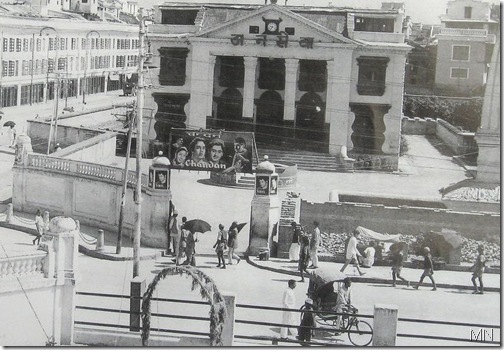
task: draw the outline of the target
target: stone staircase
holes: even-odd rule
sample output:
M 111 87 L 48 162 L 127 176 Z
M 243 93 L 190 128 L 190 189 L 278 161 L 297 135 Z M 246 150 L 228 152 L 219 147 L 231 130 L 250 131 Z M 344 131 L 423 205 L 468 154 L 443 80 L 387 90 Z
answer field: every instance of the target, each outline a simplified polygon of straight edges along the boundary
M 259 159 L 262 160 L 263 155 L 268 155 L 271 162 L 289 165 L 290 164 L 297 164 L 299 169 L 305 170 L 327 172 L 340 172 L 343 170 L 341 164 L 337 161 L 337 157 L 326 153 L 298 150 L 290 150 L 275 148 L 268 146 L 258 145 L 258 149 Z

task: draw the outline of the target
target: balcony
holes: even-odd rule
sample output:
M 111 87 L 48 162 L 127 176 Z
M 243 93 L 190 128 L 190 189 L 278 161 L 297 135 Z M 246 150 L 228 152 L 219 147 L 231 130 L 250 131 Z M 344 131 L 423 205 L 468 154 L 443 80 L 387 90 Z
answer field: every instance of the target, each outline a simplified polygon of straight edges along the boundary
M 349 34 L 350 37 L 355 40 L 360 40 L 372 42 L 377 42 L 400 43 L 404 43 L 405 35 L 402 33 L 378 32 L 353 31 L 355 32 Z

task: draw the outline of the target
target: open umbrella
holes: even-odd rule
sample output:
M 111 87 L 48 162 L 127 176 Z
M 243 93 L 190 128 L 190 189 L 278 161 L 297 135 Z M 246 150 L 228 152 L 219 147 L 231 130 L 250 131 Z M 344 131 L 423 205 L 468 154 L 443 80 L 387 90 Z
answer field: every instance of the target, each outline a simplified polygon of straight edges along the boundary
M 247 223 L 241 223 L 237 225 L 237 231 L 240 232 L 241 230 Z
M 4 123 L 3 126 L 6 127 L 14 127 L 16 125 L 15 122 L 11 121 L 8 121 Z
M 188 220 L 184 225 L 184 228 L 188 230 L 193 233 L 194 233 L 198 232 L 203 233 L 207 232 L 211 230 L 211 225 L 206 222 L 206 221 L 198 219 Z

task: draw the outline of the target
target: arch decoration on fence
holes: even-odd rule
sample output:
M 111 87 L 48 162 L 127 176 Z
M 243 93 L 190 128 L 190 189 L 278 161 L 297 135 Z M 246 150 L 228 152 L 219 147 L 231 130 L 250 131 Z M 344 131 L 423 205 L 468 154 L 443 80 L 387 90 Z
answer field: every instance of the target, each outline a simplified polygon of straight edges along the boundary
M 150 305 L 153 294 L 159 282 L 167 276 L 177 275 L 181 276 L 185 275 L 192 278 L 191 291 L 198 289 L 202 298 L 210 302 L 210 336 L 211 346 L 222 346 L 222 334 L 223 326 L 226 316 L 226 309 L 225 302 L 214 281 L 207 275 L 203 272 L 193 267 L 175 266 L 161 270 L 149 285 L 143 296 L 141 319 L 142 319 L 142 332 L 141 334 L 143 346 L 148 346 L 150 331 L 150 326 L 151 310 Z

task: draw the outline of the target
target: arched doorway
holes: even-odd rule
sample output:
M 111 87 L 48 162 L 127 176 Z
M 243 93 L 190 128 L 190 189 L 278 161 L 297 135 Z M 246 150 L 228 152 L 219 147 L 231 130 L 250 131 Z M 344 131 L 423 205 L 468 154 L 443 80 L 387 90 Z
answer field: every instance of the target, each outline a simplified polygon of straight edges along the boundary
M 281 138 L 277 136 L 282 135 L 283 116 L 284 108 L 284 102 L 281 96 L 277 91 L 269 90 L 263 93 L 255 102 L 257 107 L 256 112 L 256 122 L 255 135 L 257 141 L 272 144 L 281 144 Z
M 325 104 L 317 93 L 313 92 L 308 92 L 301 97 L 297 104 L 296 115 L 296 139 L 306 140 L 310 141 L 309 148 L 314 148 L 314 150 L 327 151 L 328 141 L 328 134 L 324 131 L 325 125 Z
M 382 146 L 385 140 L 384 131 L 385 133 L 385 125 L 383 119 L 383 115 L 387 112 L 390 107 L 388 106 L 381 106 L 362 104 L 350 104 L 351 110 L 355 115 L 355 119 L 352 125 L 352 131 L 351 139 L 354 146 L 352 151 L 353 153 L 376 154 L 382 154 Z
M 217 111 L 216 116 L 218 120 L 218 127 L 223 128 L 227 130 L 241 130 L 244 128 L 240 126 L 240 121 L 242 114 L 243 99 L 242 95 L 238 89 L 232 88 L 228 88 L 222 92 L 221 96 L 215 98 L 217 105 Z

